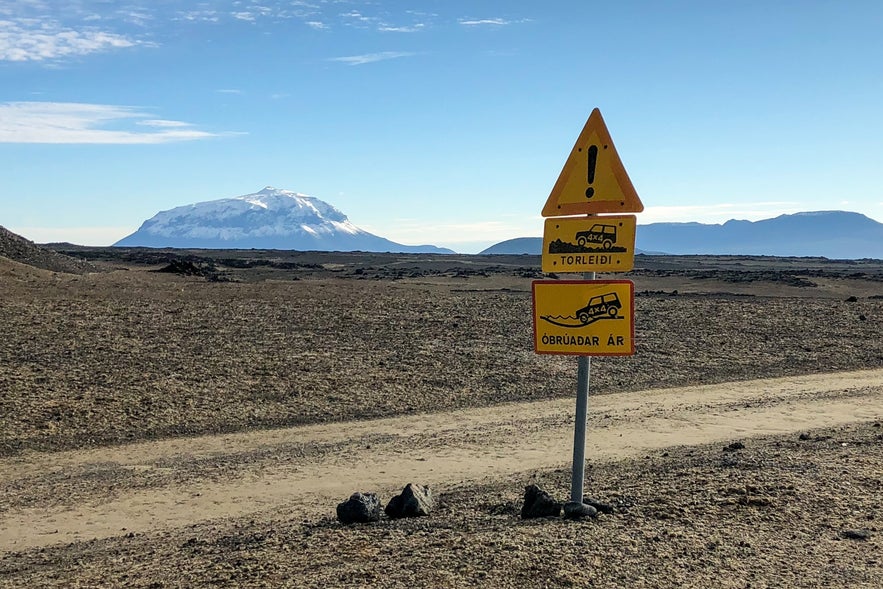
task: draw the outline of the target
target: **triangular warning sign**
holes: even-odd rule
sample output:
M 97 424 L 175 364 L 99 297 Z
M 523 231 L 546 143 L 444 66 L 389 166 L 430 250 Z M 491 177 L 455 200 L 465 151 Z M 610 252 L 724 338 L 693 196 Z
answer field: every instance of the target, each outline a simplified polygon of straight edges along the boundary
M 644 207 L 633 186 L 612 141 L 599 109 L 595 108 L 577 140 L 542 211 L 542 217 L 551 217 L 599 213 L 642 212 Z

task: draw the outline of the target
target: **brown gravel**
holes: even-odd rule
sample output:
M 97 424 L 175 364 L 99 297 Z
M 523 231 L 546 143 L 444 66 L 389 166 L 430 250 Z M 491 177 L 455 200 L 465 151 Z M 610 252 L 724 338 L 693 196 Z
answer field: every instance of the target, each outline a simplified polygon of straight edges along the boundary
M 533 400 L 571 397 L 575 379 L 574 359 L 532 354 L 530 318 L 530 261 L 495 260 L 480 267 L 403 256 L 328 259 L 318 255 L 316 263 L 252 267 L 219 264 L 232 283 L 151 272 L 169 261 L 153 257 L 148 265 L 103 257 L 95 265 L 110 272 L 81 275 L 55 274 L 0 260 L 0 455 L 24 463 L 65 449 L 104 448 L 134 441 L 411 414 Z M 740 439 L 745 448 L 724 453 L 724 445 L 675 447 L 636 458 L 590 464 L 589 490 L 618 507 L 615 513 L 577 524 L 560 520 L 520 521 L 517 512 L 524 486 L 534 481 L 562 499 L 569 486 L 570 470 L 542 469 L 468 486 L 453 481 L 441 491 L 441 508 L 429 518 L 349 527 L 283 509 L 241 518 L 135 534 L 0 554 L 0 587 L 584 587 L 880 587 L 883 583 L 880 506 L 883 501 L 883 433 L 878 420 L 797 435 Z M 655 266 L 635 270 L 637 355 L 592 361 L 592 394 L 823 372 L 883 367 L 883 302 L 879 268 L 829 271 L 824 261 L 742 261 L 687 260 L 704 266 L 703 273 L 684 272 L 661 258 Z M 106 478 L 99 461 L 92 481 L 67 485 L 63 466 L 47 484 L 61 493 L 63 504 L 95 504 L 150 483 L 147 478 Z M 257 457 L 232 455 L 222 460 L 190 463 L 200 481 L 224 481 Z M 17 500 L 39 506 L 55 504 L 44 496 L 15 488 Z M 341 449 L 313 446 L 300 449 L 317 460 Z
M 139 439 L 367 418 L 566 396 L 573 390 L 573 359 L 533 354 L 530 318 L 530 279 L 504 275 L 441 280 L 359 280 L 348 277 L 250 283 L 209 283 L 200 278 L 151 273 L 135 269 L 76 277 L 12 276 L 0 281 L 0 389 L 0 454 L 123 443 Z M 820 297 L 741 296 L 713 293 L 638 295 L 636 302 L 637 354 L 632 358 L 595 359 L 591 385 L 595 394 L 630 390 L 883 366 L 883 299 L 862 298 L 854 302 Z M 702 282 L 675 278 L 682 291 Z

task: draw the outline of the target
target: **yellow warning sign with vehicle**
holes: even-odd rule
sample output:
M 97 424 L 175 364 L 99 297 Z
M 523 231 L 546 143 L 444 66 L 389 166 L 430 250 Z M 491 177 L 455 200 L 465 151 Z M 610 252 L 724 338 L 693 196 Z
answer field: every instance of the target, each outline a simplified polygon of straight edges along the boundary
M 568 216 L 584 214 L 641 212 L 644 208 L 616 150 L 600 112 L 596 107 L 592 112 L 577 140 L 542 210 L 542 217 Z
M 536 353 L 593 356 L 614 356 L 631 355 L 635 354 L 634 331 L 634 284 L 627 280 L 598 280 L 576 281 L 542 280 L 532 282 L 534 345 Z
M 542 256 L 542 272 L 581 273 L 579 272 L 624 272 L 632 269 L 634 265 L 636 230 L 636 217 L 632 215 L 553 218 L 545 220 Z

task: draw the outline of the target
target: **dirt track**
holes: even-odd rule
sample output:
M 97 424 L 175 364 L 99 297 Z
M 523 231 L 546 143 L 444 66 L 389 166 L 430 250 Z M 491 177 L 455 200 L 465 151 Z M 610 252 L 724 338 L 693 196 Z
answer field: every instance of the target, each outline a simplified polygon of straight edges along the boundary
M 453 484 L 564 466 L 569 460 L 572 441 L 572 401 L 556 400 L 418 416 L 230 435 L 160 441 L 108 449 L 32 455 L 0 462 L 0 482 L 6 492 L 5 512 L 0 520 L 0 550 L 5 551 L 186 526 L 199 522 L 285 508 L 311 519 L 333 514 L 333 505 L 354 490 L 375 491 L 387 496 L 407 482 L 427 483 L 440 490 Z M 650 450 L 801 431 L 883 418 L 883 369 L 608 395 L 592 399 L 588 451 L 592 461 L 609 461 L 640 455 Z

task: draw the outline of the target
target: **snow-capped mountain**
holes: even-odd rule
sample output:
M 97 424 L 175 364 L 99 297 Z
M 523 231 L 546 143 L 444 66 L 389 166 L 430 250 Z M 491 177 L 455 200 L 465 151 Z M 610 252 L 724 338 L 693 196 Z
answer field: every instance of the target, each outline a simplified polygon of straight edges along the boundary
M 352 224 L 340 210 L 317 198 L 286 190 L 267 187 L 256 193 L 187 205 L 161 212 L 143 223 L 137 231 L 114 244 L 123 247 L 155 247 L 223 249 L 277 249 L 300 250 L 434 253 L 454 253 L 449 250 L 430 245 L 420 246 L 409 246 L 396 243 L 363 230 Z

